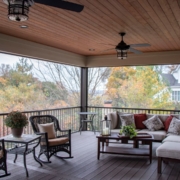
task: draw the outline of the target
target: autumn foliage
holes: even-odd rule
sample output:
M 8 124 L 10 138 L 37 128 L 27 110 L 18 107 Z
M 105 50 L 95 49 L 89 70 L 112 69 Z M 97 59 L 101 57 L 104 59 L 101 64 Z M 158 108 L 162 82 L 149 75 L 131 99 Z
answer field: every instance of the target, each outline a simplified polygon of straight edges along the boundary
M 121 107 L 138 108 L 170 108 L 172 107 L 170 101 L 169 102 L 170 96 L 170 92 L 166 85 L 161 78 L 160 73 L 152 66 L 144 66 L 142 67 L 120 67 L 112 68 L 111 74 L 108 80 L 107 87 L 107 91 L 106 93 L 109 98 L 113 100 L 113 106 Z

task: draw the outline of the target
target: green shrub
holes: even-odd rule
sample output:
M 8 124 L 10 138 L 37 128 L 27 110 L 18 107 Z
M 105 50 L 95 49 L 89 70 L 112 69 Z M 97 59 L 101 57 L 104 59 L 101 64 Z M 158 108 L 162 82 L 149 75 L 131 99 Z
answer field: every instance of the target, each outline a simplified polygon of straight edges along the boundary
M 4 120 L 4 124 L 8 127 L 15 128 L 20 128 L 24 127 L 28 125 L 28 119 L 26 115 L 18 111 L 14 111 L 10 112 Z
M 132 125 L 127 125 L 129 126 L 123 126 L 121 130 L 120 129 L 120 134 L 124 134 L 126 136 L 130 136 L 130 138 L 132 138 L 136 136 L 137 135 L 137 131 L 136 130 Z

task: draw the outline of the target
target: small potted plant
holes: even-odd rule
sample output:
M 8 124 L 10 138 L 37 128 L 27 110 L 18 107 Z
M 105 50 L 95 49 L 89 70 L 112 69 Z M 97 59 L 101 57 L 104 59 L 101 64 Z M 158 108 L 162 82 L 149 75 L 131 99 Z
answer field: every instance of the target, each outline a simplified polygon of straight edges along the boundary
M 122 134 L 126 136 L 129 136 L 131 139 L 137 135 L 137 131 L 136 130 L 133 126 L 134 125 L 126 125 L 128 126 L 123 126 L 121 130 L 120 128 L 120 134 Z
M 13 111 L 11 112 L 10 112 L 4 120 L 4 122 L 6 126 L 11 128 L 12 132 L 12 134 L 13 136 L 18 138 L 21 137 L 23 131 L 24 130 L 22 129 L 28 125 L 28 119 L 26 115 L 21 112 L 17 111 Z

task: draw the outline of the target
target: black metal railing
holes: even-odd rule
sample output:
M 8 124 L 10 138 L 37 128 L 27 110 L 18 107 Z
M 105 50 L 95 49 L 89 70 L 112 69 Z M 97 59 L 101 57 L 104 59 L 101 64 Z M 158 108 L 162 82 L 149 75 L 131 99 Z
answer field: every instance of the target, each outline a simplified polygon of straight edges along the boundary
M 82 107 L 78 106 L 76 107 L 72 107 L 56 109 L 41 110 L 33 111 L 27 111 L 23 112 L 27 115 L 28 118 L 33 115 L 45 115 L 47 114 L 55 116 L 59 121 L 60 127 L 63 129 L 71 129 L 72 133 L 78 132 L 79 131 L 80 123 L 80 117 L 78 113 L 79 112 L 80 112 Z M 89 112 L 96 112 L 97 114 L 94 118 L 93 123 L 96 131 L 99 131 L 100 120 L 104 119 L 104 116 L 111 112 L 120 111 L 120 112 L 131 113 L 137 113 L 156 114 L 180 114 L 180 110 L 173 110 L 153 109 L 149 109 L 133 108 L 129 108 L 109 107 L 102 107 L 88 106 L 87 108 Z M 3 113 L 1 114 L 0 115 L 0 137 L 4 136 L 11 133 L 11 129 L 6 127 L 4 124 L 3 120 L 4 120 L 8 113 Z M 24 129 L 24 133 L 27 134 L 31 134 L 34 132 L 33 131 L 30 124 L 25 128 Z M 91 130 L 91 127 L 87 126 L 87 130 Z
M 180 114 L 180 110 L 172 110 L 156 109 L 151 109 L 135 108 L 127 108 L 111 107 L 102 107 L 88 106 L 87 108 L 89 112 L 95 112 L 98 114 L 94 117 L 94 121 L 93 121 L 95 129 L 97 130 L 95 131 L 99 131 L 100 125 L 100 120 L 104 119 L 104 116 L 111 112 L 115 112 L 118 111 L 120 112 L 138 114 L 138 113 L 155 114 Z
M 79 126 L 80 126 L 79 122 L 79 117 L 78 112 L 80 112 L 80 108 L 79 106 L 77 107 L 72 107 L 56 109 L 41 110 L 33 111 L 26 111 L 22 112 L 25 113 L 29 119 L 30 116 L 37 115 L 45 115 L 47 114 L 55 116 L 59 121 L 59 126 L 60 124 L 61 129 L 71 129 L 72 133 L 79 131 Z M 9 113 L 4 113 L 0 114 L 0 137 L 4 136 L 11 133 L 11 129 L 5 126 L 3 121 L 7 115 Z M 30 122 L 29 125 L 25 128 L 23 133 L 26 134 L 32 134 L 33 132 L 32 128 L 31 127 Z

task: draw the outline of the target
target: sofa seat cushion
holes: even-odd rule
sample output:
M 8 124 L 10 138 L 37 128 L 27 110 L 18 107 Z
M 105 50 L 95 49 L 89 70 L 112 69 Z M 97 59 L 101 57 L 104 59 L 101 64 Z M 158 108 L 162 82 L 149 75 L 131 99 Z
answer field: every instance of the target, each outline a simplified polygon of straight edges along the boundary
M 113 133 L 115 133 L 119 134 L 120 133 L 120 129 L 111 129 L 112 134 Z
M 113 133 L 115 133 L 119 134 L 120 133 L 120 129 L 111 129 L 112 134 Z M 141 131 L 139 130 L 141 129 L 136 129 L 137 132 Z
M 68 142 L 70 140 L 66 137 L 64 137 L 60 138 L 50 139 L 48 140 L 49 146 L 54 146 L 64 144 Z
M 180 143 L 174 142 L 165 142 L 159 146 L 156 150 L 156 156 L 160 157 L 169 158 L 176 159 L 180 159 Z
M 142 129 L 144 130 L 139 130 L 138 132 L 151 134 L 152 135 L 154 136 L 154 140 L 162 141 L 166 136 L 167 134 L 165 130 L 151 131 L 147 129 Z
M 170 136 L 180 136 L 180 135 L 178 135 L 171 133 L 167 133 L 167 137 Z
M 180 144 L 180 136 L 176 135 L 170 135 L 164 139 L 163 142 L 163 143 L 166 142 L 179 142 Z

